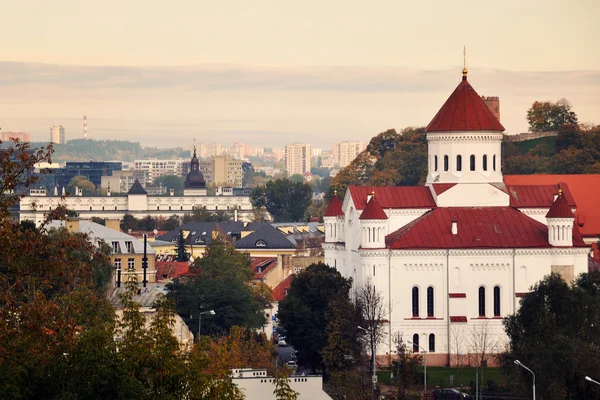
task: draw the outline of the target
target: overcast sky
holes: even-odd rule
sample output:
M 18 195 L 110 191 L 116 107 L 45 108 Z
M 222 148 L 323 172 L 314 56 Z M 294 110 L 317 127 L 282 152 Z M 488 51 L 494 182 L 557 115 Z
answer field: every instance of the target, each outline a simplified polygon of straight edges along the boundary
M 600 123 L 600 72 L 599 29 L 600 0 L 409 1 L 306 0 L 301 2 L 281 0 L 206 1 L 108 0 L 97 2 L 76 0 L 36 1 L 0 0 L 0 37 L 0 125 L 3 131 L 27 131 L 34 140 L 47 140 L 51 124 L 64 124 L 68 139 L 82 136 L 82 115 L 88 114 L 90 138 L 131 140 L 158 147 L 190 144 L 194 135 L 199 142 L 220 142 L 229 146 L 234 139 L 261 146 L 278 146 L 303 140 L 327 149 L 335 141 L 354 139 L 366 141 L 384 129 L 427 124 L 460 80 L 463 44 L 467 46 L 468 78 L 479 94 L 501 96 L 501 119 L 509 134 L 526 130 L 525 112 L 534 100 L 570 99 L 582 122 Z

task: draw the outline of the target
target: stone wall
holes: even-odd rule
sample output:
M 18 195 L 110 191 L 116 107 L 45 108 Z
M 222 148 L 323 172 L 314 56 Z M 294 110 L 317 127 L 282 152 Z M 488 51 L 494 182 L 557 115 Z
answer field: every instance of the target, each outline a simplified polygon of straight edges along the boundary
M 504 141 L 509 142 L 519 142 L 546 137 L 554 137 L 558 135 L 558 132 L 524 132 L 526 133 L 521 133 L 514 135 L 510 135 L 504 134 Z

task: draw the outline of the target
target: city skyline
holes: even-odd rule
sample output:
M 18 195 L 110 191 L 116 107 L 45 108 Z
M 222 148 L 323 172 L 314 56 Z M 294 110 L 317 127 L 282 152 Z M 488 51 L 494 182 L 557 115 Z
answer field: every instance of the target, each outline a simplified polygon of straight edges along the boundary
M 28 132 L 34 141 L 43 141 L 50 125 L 63 124 L 71 139 L 83 137 L 83 115 L 88 115 L 89 138 L 138 140 L 145 146 L 170 147 L 208 138 L 226 143 L 242 141 L 254 146 L 283 146 L 300 138 L 321 149 L 345 139 L 366 141 L 385 129 L 428 125 L 440 103 L 460 80 L 463 44 L 467 46 L 469 77 L 482 96 L 500 96 L 500 111 L 507 134 L 526 131 L 526 109 L 535 101 L 554 101 L 567 97 L 582 122 L 599 123 L 600 81 L 600 55 L 592 50 L 600 33 L 592 18 L 600 12 L 600 3 L 588 0 L 569 5 L 558 1 L 503 2 L 490 5 L 468 0 L 459 4 L 440 2 L 436 5 L 382 1 L 368 7 L 357 1 L 305 2 L 301 6 L 261 0 L 250 6 L 240 1 L 223 4 L 187 1 L 168 11 L 158 1 L 91 4 L 65 0 L 58 2 L 0 3 L 0 10 L 6 17 L 0 31 L 7 40 L 0 61 L 0 82 L 3 92 L 2 130 Z

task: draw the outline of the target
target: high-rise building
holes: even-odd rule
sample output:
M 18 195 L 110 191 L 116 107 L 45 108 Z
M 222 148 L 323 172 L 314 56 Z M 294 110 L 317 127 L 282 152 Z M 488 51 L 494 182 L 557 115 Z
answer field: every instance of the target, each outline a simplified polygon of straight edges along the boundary
M 349 164 L 365 149 L 364 142 L 360 141 L 344 141 L 336 144 L 334 153 L 337 157 L 337 164 L 343 168 Z
M 65 130 L 63 126 L 61 125 L 55 125 L 51 127 L 50 131 L 51 135 L 50 136 L 50 142 L 52 143 L 61 144 L 65 144 L 66 142 L 65 134 Z
M 12 139 L 17 139 L 21 142 L 30 142 L 30 136 L 28 133 L 22 132 L 2 132 L 1 138 L 2 142 L 6 142 L 11 140 Z
M 244 171 L 243 168 L 244 160 L 235 159 L 228 155 L 212 157 L 210 160 L 200 161 L 199 168 L 203 175 L 207 183 L 216 185 L 217 186 L 229 186 L 238 188 L 242 187 Z
M 310 172 L 312 150 L 310 144 L 293 144 L 289 145 L 285 145 L 284 154 L 287 176 L 291 176 L 295 174 L 300 174 L 304 176 L 305 172 Z
M 144 186 L 153 184 L 155 178 L 164 175 L 170 175 L 183 176 L 183 165 L 188 161 L 184 160 L 135 160 L 134 163 L 135 178 L 139 180 Z

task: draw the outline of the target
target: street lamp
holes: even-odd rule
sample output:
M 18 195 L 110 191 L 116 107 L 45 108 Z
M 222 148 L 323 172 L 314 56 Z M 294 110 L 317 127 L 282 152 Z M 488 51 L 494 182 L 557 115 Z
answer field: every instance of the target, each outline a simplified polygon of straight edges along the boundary
M 210 310 L 208 311 L 200 312 L 199 315 L 199 325 L 198 334 L 198 338 L 200 341 L 201 331 L 201 317 L 204 313 L 205 316 L 206 314 L 211 315 L 215 315 L 215 311 L 214 310 Z
M 593 379 L 588 376 L 585 376 L 585 378 L 586 380 L 596 384 L 599 385 L 600 385 L 600 382 L 597 381 Z
M 373 339 L 371 344 L 372 346 L 371 350 L 372 352 L 372 385 L 373 383 L 372 389 L 372 393 L 374 393 L 376 386 L 377 381 L 376 370 L 376 365 L 375 342 Z M 360 326 L 357 326 L 357 328 L 369 334 L 371 334 L 369 330 Z
M 421 349 L 423 354 L 424 354 L 424 389 L 426 392 L 427 388 L 427 351 L 421 346 L 417 344 L 415 344 L 409 341 L 406 342 L 414 346 L 416 346 L 415 345 Z
M 519 366 L 525 369 L 530 372 L 533 376 L 533 400 L 537 399 L 536 398 L 535 378 L 535 375 L 533 371 L 519 361 L 520 360 L 515 360 L 514 363 Z M 587 376 L 586 379 L 588 378 Z

